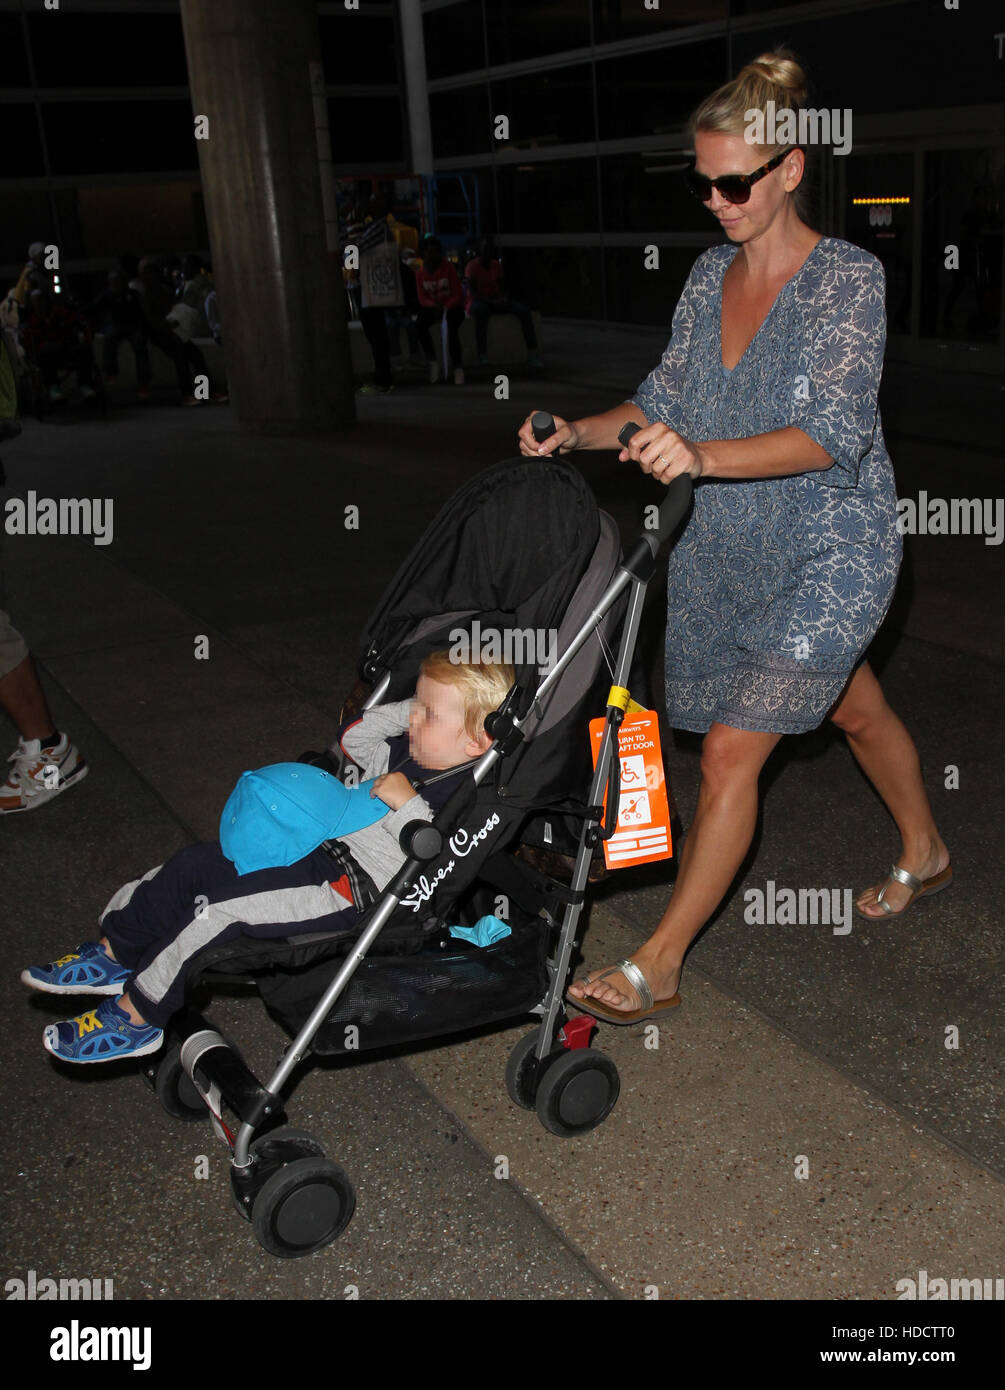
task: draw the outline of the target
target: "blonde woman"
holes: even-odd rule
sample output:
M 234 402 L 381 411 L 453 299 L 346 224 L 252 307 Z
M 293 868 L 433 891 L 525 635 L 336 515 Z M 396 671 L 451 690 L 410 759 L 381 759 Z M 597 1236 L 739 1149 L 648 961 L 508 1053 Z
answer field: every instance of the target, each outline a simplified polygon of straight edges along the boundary
M 675 1006 L 685 950 L 722 901 L 751 844 L 757 814 L 759 772 L 783 734 L 809 731 L 828 717 L 844 732 L 853 754 L 885 802 L 900 834 L 902 849 L 889 875 L 859 896 L 856 909 L 865 917 L 886 922 L 952 881 L 951 859 L 932 817 L 914 742 L 887 702 L 864 656 L 892 600 L 901 558 L 894 479 L 876 404 L 885 344 L 885 279 L 878 259 L 844 240 L 823 236 L 810 225 L 804 180 L 805 151 L 796 146 L 748 143 L 749 113 L 805 109 L 806 76 L 792 53 L 781 50 L 760 56 L 697 107 L 688 126 L 696 154 L 687 182 L 728 239 L 697 258 L 673 316 L 672 337 L 661 361 L 632 399 L 604 413 L 572 422 L 557 419 L 553 436 L 538 446 L 527 418 L 519 433 L 522 454 L 618 448 L 617 433 L 628 420 L 642 427 L 622 454 L 665 485 L 685 471 L 695 480 L 693 511 L 669 563 L 666 689 L 670 725 L 704 734 L 698 803 L 682 852 L 673 898 L 652 936 L 633 956 L 570 986 L 575 1005 L 615 1023 L 634 1023 Z

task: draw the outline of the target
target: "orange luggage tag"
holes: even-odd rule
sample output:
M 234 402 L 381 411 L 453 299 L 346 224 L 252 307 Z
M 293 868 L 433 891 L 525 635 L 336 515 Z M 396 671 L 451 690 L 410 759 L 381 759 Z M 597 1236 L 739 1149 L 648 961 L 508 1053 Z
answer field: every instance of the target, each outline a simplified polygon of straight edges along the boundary
M 605 864 L 609 870 L 670 858 L 673 853 L 669 812 L 657 714 L 628 700 L 625 706 L 628 710 L 619 729 L 620 796 L 617 826 L 614 836 L 603 842 Z M 607 718 L 601 717 L 590 721 L 591 749 L 595 769 Z

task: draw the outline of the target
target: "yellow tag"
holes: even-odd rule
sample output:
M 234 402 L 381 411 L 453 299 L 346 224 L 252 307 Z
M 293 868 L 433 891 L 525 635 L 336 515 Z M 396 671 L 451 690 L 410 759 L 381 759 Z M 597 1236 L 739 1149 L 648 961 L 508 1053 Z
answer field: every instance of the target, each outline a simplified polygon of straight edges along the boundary
M 103 1026 L 98 1019 L 96 1009 L 86 1013 L 78 1018 L 78 1037 L 81 1037 L 93 1030 L 99 1029 Z

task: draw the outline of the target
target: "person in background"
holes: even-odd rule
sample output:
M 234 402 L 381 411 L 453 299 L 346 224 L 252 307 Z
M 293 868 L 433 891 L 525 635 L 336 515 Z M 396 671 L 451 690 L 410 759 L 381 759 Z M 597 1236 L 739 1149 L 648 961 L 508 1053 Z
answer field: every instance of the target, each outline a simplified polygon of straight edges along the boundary
M 68 305 L 53 300 L 46 290 L 36 289 L 30 292 L 28 314 L 20 330 L 22 342 L 38 366 L 44 386 L 51 401 L 63 400 L 63 393 L 59 383 L 59 371 L 71 371 L 76 373 L 82 397 L 91 401 L 96 395 L 94 378 L 93 341 L 90 325 L 81 313 Z
M 474 318 L 479 365 L 487 364 L 487 338 L 489 317 L 497 313 L 514 314 L 519 318 L 527 350 L 528 365 L 537 368 L 544 366 L 539 352 L 530 308 L 506 294 L 502 265 L 492 238 L 484 238 L 480 245 L 478 257 L 469 260 L 464 271 L 469 293 L 468 312 Z
M 51 272 L 45 269 L 44 264 L 45 243 L 36 240 L 29 248 L 27 261 L 11 294 L 21 309 L 25 309 L 28 304 L 31 293 L 35 290 L 42 290 L 51 294 L 53 290 L 53 278 Z
M 33 810 L 84 778 L 89 770 L 86 761 L 66 734 L 57 730 L 42 690 L 30 652 L 6 612 L 0 609 L 0 705 L 13 721 L 19 732 L 19 743 L 9 760 L 11 767 L 0 789 L 0 815 Z
M 183 282 L 179 300 L 197 313 L 199 317 L 195 325 L 194 337 L 210 337 L 209 325 L 205 313 L 205 300 L 212 287 L 212 280 L 207 275 L 200 258 L 195 255 L 185 256 L 182 262 L 182 270 Z
M 195 374 L 204 374 L 209 378 L 209 369 L 202 353 L 193 341 L 186 340 L 175 330 L 172 320 L 168 318 L 178 304 L 166 265 L 154 257 L 146 257 L 139 261 L 136 274 L 128 284 L 138 294 L 144 316 L 148 341 L 171 359 L 175 368 L 183 406 L 194 406 L 201 403 L 195 393 Z M 210 401 L 223 402 L 229 398 L 224 390 L 210 393 Z M 189 306 L 182 306 L 181 313 L 196 312 Z
M 144 400 L 149 397 L 151 373 L 145 320 L 139 295 L 129 287 L 126 277 L 121 270 L 110 271 L 105 287 L 94 301 L 94 312 L 103 332 L 102 370 L 107 384 L 114 384 L 118 376 L 118 349 L 123 340 L 129 342 L 135 358 L 137 386 L 137 395 Z
M 429 365 L 430 384 L 436 384 L 440 378 L 439 365 L 429 331 L 432 324 L 439 326 L 445 320 L 447 325 L 449 366 L 455 385 L 464 385 L 464 375 L 459 330 L 464 319 L 463 292 L 455 267 L 444 255 L 441 242 L 436 237 L 426 237 L 422 247 L 422 263 L 415 273 L 419 310 L 416 323 L 420 343 Z
M 357 246 L 359 258 L 360 319 L 374 358 L 374 380 L 361 388 L 361 394 L 387 394 L 393 391 L 388 330 L 386 316 L 388 311 L 402 308 L 404 301 L 399 253 L 393 232 L 388 221 L 386 200 L 380 195 L 372 195 L 364 209 L 359 209 L 349 222 L 346 231 L 347 243 Z

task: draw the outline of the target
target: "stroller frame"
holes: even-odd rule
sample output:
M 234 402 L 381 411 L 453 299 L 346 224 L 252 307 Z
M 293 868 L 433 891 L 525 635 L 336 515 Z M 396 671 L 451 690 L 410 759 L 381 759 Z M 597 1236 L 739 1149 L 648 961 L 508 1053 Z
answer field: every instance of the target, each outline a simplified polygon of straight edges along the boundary
M 443 835 L 435 822 L 448 823 L 453 810 L 466 800 L 467 787 L 457 790 L 432 822 L 414 820 L 404 827 L 399 838 L 407 860 L 368 912 L 370 920 L 265 1084 L 257 1081 L 236 1050 L 198 1015 L 189 1015 L 189 1033 L 171 1063 L 175 1085 L 187 1078 L 209 1113 L 218 1136 L 232 1148 L 231 1177 L 236 1205 L 253 1222 L 260 1241 L 270 1252 L 285 1257 L 309 1253 L 335 1239 L 350 1219 L 355 1198 L 348 1180 L 311 1137 L 292 1130 L 276 1130 L 276 1143 L 269 1145 L 270 1132 L 252 1144 L 256 1130 L 284 1109 L 280 1093 L 295 1067 L 309 1054 L 315 1036 L 423 866 L 442 851 Z M 660 508 L 658 528 L 644 531 L 571 641 L 541 683 L 527 712 L 520 718 L 508 711 L 510 696 L 487 722 L 494 743 L 470 768 L 476 786 L 523 740 L 522 727 L 622 594 L 630 587 L 604 727 L 570 885 L 559 893 L 565 904 L 557 945 L 547 963 L 548 986 L 543 1000 L 527 1012 L 540 1015 L 540 1025 L 515 1048 L 506 1078 L 511 1097 L 531 1110 L 539 1083 L 565 1049 L 586 1049 L 596 1022 L 586 1017 L 563 1027 L 563 996 L 595 845 L 615 833 L 619 795 L 618 730 L 628 703 L 627 680 L 636 645 L 646 591 L 661 548 L 675 530 L 691 502 L 691 478 L 684 474 L 671 482 Z M 259 1194 L 281 1182 L 284 1170 L 304 1165 L 305 1183 L 320 1166 L 327 1166 L 320 1218 L 302 1201 L 293 1219 L 294 1238 L 288 1239 L 259 1219 Z M 600 1053 L 591 1054 L 606 1077 L 599 1100 L 580 1091 L 572 1124 L 548 1123 L 538 1106 L 542 1121 L 553 1133 L 569 1136 L 597 1127 L 615 1105 L 619 1085 L 614 1064 Z M 145 1071 L 168 1110 L 194 1119 L 195 1101 L 174 1109 L 165 1099 L 156 1063 Z M 391 680 L 385 672 L 363 707 L 378 706 Z M 221 1119 L 221 1099 L 241 1121 L 235 1137 Z M 332 1217 L 331 1185 L 338 1189 L 338 1214 Z M 317 1222 L 325 1230 L 315 1239 Z

